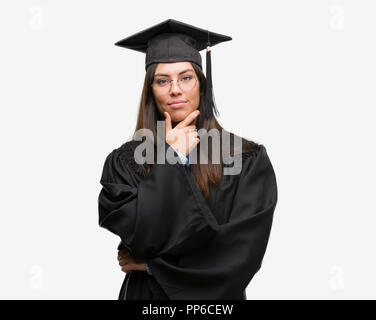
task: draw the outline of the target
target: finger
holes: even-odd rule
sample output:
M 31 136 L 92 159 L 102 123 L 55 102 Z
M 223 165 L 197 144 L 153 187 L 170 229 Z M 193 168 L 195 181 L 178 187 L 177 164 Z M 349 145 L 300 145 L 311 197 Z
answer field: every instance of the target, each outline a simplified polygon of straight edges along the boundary
M 118 258 L 117 256 L 118 260 L 119 260 L 130 257 L 130 253 L 129 252 L 127 253 L 118 253 Z
M 194 125 L 190 125 L 184 128 L 191 130 L 189 129 L 196 129 L 196 126 Z
M 118 256 L 129 256 L 130 254 L 130 252 L 123 251 L 125 252 L 118 252 Z
M 133 262 L 133 257 L 129 256 L 127 257 L 120 257 L 120 259 L 118 259 L 119 264 L 122 263 L 126 263 Z
M 122 271 L 126 273 L 132 270 L 128 270 L 130 269 L 125 265 L 126 266 L 122 266 L 121 269 Z
M 165 128 L 166 132 L 170 131 L 172 129 L 171 118 L 168 112 L 164 112 L 165 118 Z
M 193 121 L 197 118 L 200 113 L 200 111 L 199 110 L 195 110 L 187 116 L 184 120 L 179 123 L 176 127 L 181 128 L 183 128 L 187 126 Z
M 129 260 L 120 260 L 119 263 L 120 266 L 123 266 L 130 263 L 132 262 Z
M 198 136 L 198 132 L 194 130 L 192 130 L 188 132 L 188 136 L 190 137 L 194 136 L 192 137 L 197 137 Z
M 198 110 L 196 110 L 191 113 L 182 121 L 177 125 L 175 126 L 179 128 L 180 128 L 188 126 L 200 113 L 200 111 Z
M 132 265 L 133 264 L 129 263 L 127 264 L 122 266 L 121 269 L 123 272 L 128 272 L 133 270 Z
M 118 260 L 119 264 L 121 262 L 125 262 L 123 261 L 127 262 L 132 261 L 132 257 L 122 257 L 118 258 Z

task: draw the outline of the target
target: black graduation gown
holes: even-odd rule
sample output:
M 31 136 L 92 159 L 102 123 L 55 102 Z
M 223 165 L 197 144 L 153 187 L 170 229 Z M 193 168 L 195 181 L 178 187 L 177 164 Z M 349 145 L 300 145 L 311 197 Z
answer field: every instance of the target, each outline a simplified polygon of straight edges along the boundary
M 144 258 L 150 268 L 152 276 L 145 271 L 132 271 L 126 274 L 118 299 L 136 300 L 151 299 L 159 300 L 164 299 L 180 300 L 187 299 L 246 299 L 245 289 L 261 265 L 271 230 L 273 215 L 277 201 L 277 186 L 276 177 L 265 147 L 261 144 L 254 143 L 252 150 L 242 153 L 242 171 L 236 175 L 222 175 L 219 187 L 211 187 L 210 197 L 206 199 L 196 184 L 189 168 L 178 161 L 176 164 L 154 164 L 149 173 L 143 176 L 139 172 L 140 166 L 134 161 L 133 151 L 139 142 L 131 140 L 127 142 L 107 156 L 100 181 L 103 187 L 98 197 L 99 215 L 99 225 L 120 236 L 121 242 L 118 248 L 127 247 L 133 256 Z M 165 142 L 166 150 L 170 146 Z

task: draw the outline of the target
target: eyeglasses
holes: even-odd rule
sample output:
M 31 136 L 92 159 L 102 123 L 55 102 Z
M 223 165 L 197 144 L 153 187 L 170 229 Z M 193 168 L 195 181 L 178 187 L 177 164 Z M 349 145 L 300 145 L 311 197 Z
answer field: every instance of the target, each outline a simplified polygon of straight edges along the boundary
M 179 88 L 184 91 L 189 91 L 193 89 L 195 87 L 197 80 L 194 76 L 189 75 L 185 75 L 178 79 L 172 79 L 170 80 L 166 78 L 160 78 L 153 80 L 152 87 L 157 90 L 161 93 L 166 93 L 170 90 L 172 81 L 177 81 Z

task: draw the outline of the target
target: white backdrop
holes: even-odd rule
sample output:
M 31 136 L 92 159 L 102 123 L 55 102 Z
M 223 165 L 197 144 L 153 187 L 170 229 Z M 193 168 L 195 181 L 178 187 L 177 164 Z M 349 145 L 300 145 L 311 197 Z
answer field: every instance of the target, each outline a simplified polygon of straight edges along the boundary
M 234 40 L 212 47 L 214 91 L 222 125 L 228 130 L 265 145 L 277 176 L 279 195 L 272 232 L 262 268 L 247 288 L 248 299 L 345 299 L 376 298 L 375 219 L 375 133 L 376 37 L 375 2 L 371 0 L 335 1 L 326 0 L 244 1 L 46 1 L 21 1 L 1 0 L 0 5 L 0 66 L 1 148 L 0 299 L 116 299 L 124 276 L 116 260 L 118 238 L 98 225 L 97 199 L 100 189 L 99 181 L 105 156 L 129 138 L 134 129 L 144 76 L 144 55 L 114 46 L 115 41 L 170 18 L 231 36 Z

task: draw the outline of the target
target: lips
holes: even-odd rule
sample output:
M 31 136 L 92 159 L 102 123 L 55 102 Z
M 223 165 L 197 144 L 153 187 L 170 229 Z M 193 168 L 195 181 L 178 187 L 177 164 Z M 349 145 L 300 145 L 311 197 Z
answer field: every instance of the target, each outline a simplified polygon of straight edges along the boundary
M 187 102 L 184 100 L 175 100 L 170 103 L 169 104 L 169 105 L 174 104 L 183 103 Z
M 168 105 L 172 108 L 179 108 L 183 107 L 186 103 L 186 101 L 180 100 L 176 100 L 178 101 L 174 101 Z

